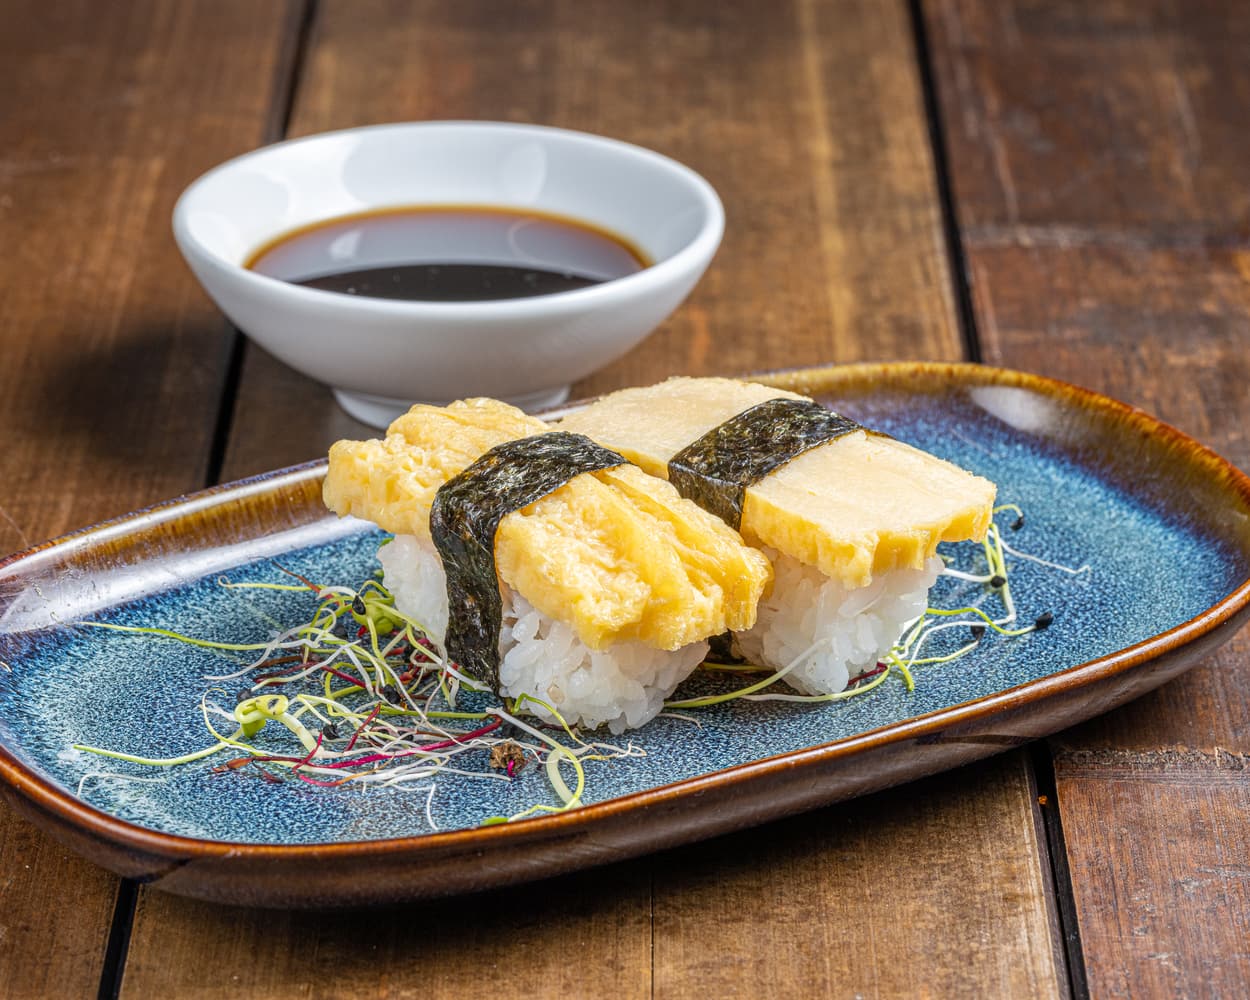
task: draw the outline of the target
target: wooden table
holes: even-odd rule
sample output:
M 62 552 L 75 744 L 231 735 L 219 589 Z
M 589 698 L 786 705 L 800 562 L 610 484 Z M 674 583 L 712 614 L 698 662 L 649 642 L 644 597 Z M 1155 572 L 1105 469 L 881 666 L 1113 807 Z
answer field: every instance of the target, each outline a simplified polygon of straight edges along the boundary
M 317 456 L 337 437 L 363 433 L 315 386 L 242 341 L 200 291 L 176 254 L 167 221 L 180 188 L 213 163 L 281 136 L 398 119 L 483 118 L 553 123 L 641 142 L 692 164 L 721 191 L 730 221 L 722 250 L 694 296 L 653 338 L 575 389 L 583 394 L 678 373 L 729 373 L 861 358 L 970 358 L 1069 379 L 1144 407 L 1248 466 L 1250 407 L 1250 6 L 1213 0 L 779 0 L 752 2 L 545 0 L 205 0 L 201 2 L 4 0 L 0 50 L 0 427 L 0 548 L 6 551 L 177 493 Z M 221 908 L 149 891 L 80 861 L 4 808 L 0 812 L 0 996 L 13 997 L 651 996 L 1245 996 L 1250 989 L 1250 648 L 1244 636 L 1186 678 L 1102 719 L 956 772 L 740 834 L 556 880 L 456 901 L 334 916 Z

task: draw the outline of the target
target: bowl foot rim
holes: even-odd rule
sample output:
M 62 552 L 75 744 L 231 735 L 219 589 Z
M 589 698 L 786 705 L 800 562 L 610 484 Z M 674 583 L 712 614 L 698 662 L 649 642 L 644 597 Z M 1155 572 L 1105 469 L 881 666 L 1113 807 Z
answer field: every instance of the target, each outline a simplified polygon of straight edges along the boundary
M 453 398 L 443 399 L 430 398 L 416 399 L 405 399 L 335 388 L 333 394 L 338 404 L 348 415 L 361 422 L 376 428 L 385 428 L 417 402 L 443 406 L 451 402 Z M 565 385 L 519 394 L 501 396 L 503 400 L 528 412 L 543 410 L 557 406 L 568 399 L 572 385 Z

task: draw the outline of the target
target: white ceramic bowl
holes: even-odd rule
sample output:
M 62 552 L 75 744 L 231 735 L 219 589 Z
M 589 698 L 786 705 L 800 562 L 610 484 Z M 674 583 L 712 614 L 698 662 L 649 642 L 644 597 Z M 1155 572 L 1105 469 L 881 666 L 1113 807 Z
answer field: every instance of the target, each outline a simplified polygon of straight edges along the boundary
M 381 427 L 414 401 L 444 402 L 469 395 L 492 395 L 531 409 L 557 404 L 567 396 L 570 384 L 623 354 L 653 330 L 688 294 L 713 256 L 723 233 L 723 209 L 715 192 L 701 176 L 669 158 L 630 144 L 555 128 L 488 122 L 419 122 L 356 128 L 279 143 L 236 158 L 206 173 L 182 193 L 172 221 L 177 243 L 194 273 L 223 312 L 247 335 L 290 366 L 332 387 L 339 402 L 354 417 Z M 243 266 L 253 251 L 280 234 L 329 218 L 385 207 L 466 204 L 538 210 L 588 221 L 627 238 L 656 263 L 636 273 L 582 289 L 529 298 L 474 302 L 409 302 L 358 297 L 308 288 L 254 273 Z

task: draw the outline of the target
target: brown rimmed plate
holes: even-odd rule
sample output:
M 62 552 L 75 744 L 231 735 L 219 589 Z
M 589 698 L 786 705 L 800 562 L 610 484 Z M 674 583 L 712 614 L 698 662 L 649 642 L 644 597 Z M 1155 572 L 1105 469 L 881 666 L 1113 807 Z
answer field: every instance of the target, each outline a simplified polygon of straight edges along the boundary
M 204 739 L 196 719 L 205 663 L 168 652 L 153 655 L 151 642 L 73 625 L 81 620 L 150 621 L 181 627 L 247 628 L 282 608 L 231 605 L 217 578 L 260 574 L 273 560 L 328 576 L 367 574 L 377 538 L 367 527 L 329 517 L 320 504 L 321 463 L 298 467 L 182 498 L 14 555 L 0 566 L 0 775 L 15 806 L 84 855 L 115 871 L 185 895 L 256 905 L 340 905 L 457 893 L 547 876 L 672 846 L 848 798 L 983 757 L 1102 713 L 1176 676 L 1233 635 L 1250 601 L 1250 480 L 1214 453 L 1142 412 L 1089 392 L 1038 377 L 977 366 L 904 363 L 801 370 L 767 377 L 995 479 L 1001 498 L 1026 510 L 1025 525 L 1011 532 L 1009 511 L 1000 523 L 1013 550 L 1013 585 L 1023 622 L 1049 612 L 1054 624 L 1020 639 L 987 641 L 955 663 L 918 669 L 913 693 L 893 678 L 869 695 L 836 705 L 734 704 L 701 714 L 698 723 L 661 718 L 633 735 L 648 755 L 588 770 L 587 805 L 572 812 L 501 826 L 475 824 L 510 805 L 465 783 L 444 782 L 425 813 L 425 800 L 215 780 L 193 767 L 149 785 L 89 775 L 107 769 L 67 747 L 113 737 L 138 752 L 177 751 Z M 532 796 L 542 783 L 536 775 L 505 795 Z M 971 599 L 954 581 L 934 602 Z M 976 559 L 976 550 L 956 548 L 952 559 Z

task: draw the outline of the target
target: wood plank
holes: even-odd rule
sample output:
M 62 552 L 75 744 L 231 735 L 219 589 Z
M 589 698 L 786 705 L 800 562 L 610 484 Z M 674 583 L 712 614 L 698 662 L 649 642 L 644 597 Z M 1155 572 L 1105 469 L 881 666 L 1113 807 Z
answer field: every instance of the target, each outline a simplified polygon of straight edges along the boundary
M 246 346 L 231 432 L 220 477 L 224 482 L 323 457 L 333 442 L 343 438 L 363 439 L 377 436 L 377 430 L 355 420 L 338 407 L 329 389 L 288 367 L 254 344 Z
M 292 123 L 296 134 L 373 121 L 431 117 L 540 121 L 614 135 L 668 152 L 708 175 L 726 201 L 730 235 L 706 279 L 687 306 L 635 352 L 576 388 L 583 393 L 683 372 L 735 371 L 840 359 L 961 356 L 906 5 L 855 0 L 791 0 L 778 4 L 665 2 L 642 9 L 606 2 L 521 3 L 510 5 L 369 2 L 321 4 Z M 467 970 L 500 970 L 528 994 L 683 996 L 697 988 L 734 995 L 772 995 L 779 980 L 795 993 L 850 992 L 852 978 L 882 996 L 924 970 L 932 995 L 953 995 L 980 977 L 997 992 L 1053 996 L 1064 990 L 1027 766 L 1019 754 L 900 792 L 665 855 L 450 905 L 455 949 L 436 936 L 428 955 L 419 929 L 431 925 L 438 906 L 407 908 L 401 920 L 371 919 L 370 952 L 359 953 L 359 918 L 294 916 L 218 909 L 144 892 L 137 916 L 124 992 L 135 997 L 198 989 L 178 968 L 200 955 L 233 974 L 232 988 L 252 996 L 343 995 L 381 969 L 380 996 L 463 990 Z M 249 348 L 224 475 L 231 477 L 320 455 L 335 437 L 358 431 L 333 407 L 329 394 Z M 818 933 L 851 955 L 820 953 L 792 934 L 794 914 L 839 923 Z M 565 911 L 592 913 L 571 937 Z M 525 922 L 515 942 L 502 941 L 509 917 Z M 764 898 L 751 923 L 731 911 Z M 912 973 L 895 967 L 895 953 L 917 958 Z M 900 911 L 924 924 L 910 932 L 893 918 Z M 529 921 L 554 931 L 530 935 Z M 557 972 L 572 963 L 578 979 Z
M 0 411 L 7 433 L 2 505 L 8 516 L 0 542 L 8 549 L 202 484 L 228 338 L 220 319 L 177 256 L 168 225 L 173 202 L 184 185 L 215 162 L 260 141 L 267 115 L 285 7 L 275 7 L 258 18 L 246 2 L 222 8 L 204 2 L 181 12 L 168 3 L 132 4 L 102 17 L 86 2 L 73 5 L 30 4 L 19 31 L 5 31 L 1 55 L 16 84 L 5 92 L 0 190 L 6 244 L 14 249 L 0 279 L 7 364 L 0 376 Z M 259 86 L 230 86 L 246 69 Z
M 535 998 L 601 995 L 668 998 L 718 996 L 804 997 L 852 992 L 868 996 L 951 995 L 1056 996 L 1061 978 L 1044 904 L 1046 881 L 1036 862 L 1039 849 L 1026 759 L 1019 752 L 894 791 L 659 856 L 651 865 L 632 863 L 465 899 L 346 914 L 277 913 L 195 903 L 158 893 L 143 895 L 122 996 L 212 997 L 220 986 L 203 968 L 229 968 L 251 995 L 270 997 L 341 996 L 352 983 L 378 997 L 421 995 L 436 999 L 463 995 L 467 977 L 503 970 Z M 959 950 L 939 946 L 947 933 L 959 937 Z M 655 982 L 646 974 L 655 948 Z
M 1035 820 L 1036 800 L 1025 753 L 1016 752 L 894 790 L 658 857 L 655 874 L 655 997 L 659 1000 L 708 997 L 917 996 L 1047 997 L 1067 991 L 1058 936 L 1047 917 L 1048 873 L 1037 862 L 1045 852 Z
M 724 200 L 728 222 L 723 246 L 690 300 L 652 336 L 622 359 L 573 387 L 578 396 L 681 374 L 729 373 L 869 358 L 959 358 L 961 349 L 950 293 L 938 205 L 904 3 L 796 0 L 778 5 L 658 3 L 645 15 L 628 6 L 567 1 L 515 3 L 504 16 L 496 5 L 425 3 L 324 3 L 291 126 L 293 135 L 383 120 L 465 118 L 531 121 L 592 131 L 649 146 L 691 165 L 709 179 Z M 248 353 L 237 412 L 240 428 L 265 426 L 279 439 L 270 455 L 251 445 L 246 430 L 232 439 L 227 467 L 232 477 L 318 456 L 345 426 L 328 392 L 310 381 L 278 373 L 270 360 Z
M 990 363 L 1019 365 L 1117 396 L 1152 413 L 1214 447 L 1240 467 L 1250 466 L 1250 439 L 1245 426 L 1250 360 L 1244 349 L 1246 317 L 1250 314 L 1250 248 L 1179 248 L 1104 241 L 1080 245 L 1017 243 L 1006 230 L 1002 241 L 971 239 L 968 250 L 984 358 Z
M 1250 317 L 1250 201 L 1242 181 L 1248 141 L 1241 124 L 1246 84 L 1240 69 L 1250 51 L 1250 19 L 1241 7 L 1171 2 L 1075 4 L 931 0 L 926 9 L 978 324 L 986 360 L 1069 379 L 1141 406 L 1207 442 L 1244 468 L 1250 461 L 1245 333 Z M 1203 666 L 1143 700 L 1053 739 L 1056 784 L 1087 974 L 1092 995 L 1237 995 L 1247 982 L 1244 865 L 1247 844 L 1244 820 L 1250 777 L 1244 763 L 1250 744 L 1250 643 L 1243 634 Z
M 1239 156 L 1237 144 L 1207 145 L 1209 156 L 1189 163 L 1181 183 L 1166 184 L 1145 167 L 1172 154 L 1178 143 L 1169 125 L 1174 108 L 1144 100 L 1149 86 L 1184 66 L 1206 65 L 1203 88 L 1190 116 L 1195 135 L 1225 136 L 1238 109 L 1226 100 L 1241 85 L 1227 65 L 1236 53 L 1250 54 L 1250 25 L 1243 13 L 1202 5 L 1202 16 L 1184 16 L 1170 3 L 1069 5 L 932 0 L 928 15 L 954 172 L 955 194 L 968 260 L 983 357 L 991 363 L 1020 367 L 1082 384 L 1144 408 L 1217 449 L 1241 468 L 1250 467 L 1247 324 L 1250 319 L 1250 208 L 1243 185 L 1221 163 Z M 1250 715 L 1250 698 L 1238 668 L 1250 647 L 1243 637 L 1219 655 L 1212 665 L 1089 728 L 1112 746 L 1236 747 Z M 1004 179 L 984 165 L 999 155 L 1009 158 L 1012 172 L 1035 178 L 1025 187 L 1037 197 L 1026 217 L 1012 208 Z M 1091 79 L 1103 86 L 1113 125 L 1070 131 L 1086 112 Z M 1113 157 L 1119 166 L 1109 180 L 1062 165 L 1076 156 Z M 1114 207 L 1106 183 L 1115 183 L 1134 205 L 1155 215 L 1140 218 Z M 1029 144 L 1006 123 L 1035 122 Z M 1050 66 L 1050 88 L 1023 84 Z M 1072 197 L 1052 202 L 1057 183 Z
M 535 999 L 606 996 L 642 1000 L 649 997 L 649 977 L 636 974 L 649 964 L 649 882 L 637 879 L 631 866 L 618 865 L 596 872 L 549 880 L 536 887 L 521 887 L 457 899 L 343 913 L 303 913 L 241 909 L 191 901 L 156 892 L 141 896 L 122 993 L 123 998 L 171 997 L 218 1000 L 224 981 L 235 995 L 270 998 L 458 998 L 471 991 L 505 996 L 516 992 Z
M 87 997 L 96 995 L 119 882 L 115 876 L 78 858 L 5 806 L 0 806 L 0 896 L 4 901 L 0 924 L 0 994 L 13 1000 L 53 997 Z
M 1059 0 L 929 0 L 925 4 L 939 70 L 962 223 L 970 228 L 982 225 L 1056 226 L 1152 232 L 1166 226 L 1179 236 L 1243 238 L 1250 218 L 1250 191 L 1244 181 L 1250 147 L 1243 111 L 1250 101 L 1250 79 L 1243 71 L 1250 48 L 1250 8 L 1243 4 L 1165 0 Z
M 959 341 L 953 322 L 932 169 L 903 4 L 853 0 L 827 4 L 803 0 L 770 6 L 658 2 L 647 11 L 570 0 L 515 3 L 504 16 L 495 5 L 423 3 L 328 4 L 292 124 L 295 135 L 370 121 L 462 117 L 528 121 L 584 129 L 644 144 L 684 161 L 707 177 L 724 199 L 728 221 L 723 248 L 697 293 L 680 315 L 632 355 L 578 387 L 587 393 L 637 383 L 657 370 L 730 372 L 870 357 L 957 357 Z
M 1080 920 L 1091 997 L 1243 997 L 1250 979 L 1250 816 L 1250 754 L 1223 754 L 1217 762 L 1163 754 L 1155 761 L 1134 760 L 1128 768 L 1103 753 L 1061 754 L 1056 761 L 1067 841 L 1080 847 L 1071 853 L 1073 879 L 1080 888 Z
M 1245 349 L 1245 332 L 1250 321 L 1250 251 L 1239 249 L 1179 249 L 1097 244 L 1070 247 L 973 244 L 969 248 L 984 354 L 988 362 L 1035 370 L 1104 392 L 1150 411 L 1213 446 L 1241 468 L 1250 467 L 1250 441 L 1246 429 L 1250 416 L 1250 360 Z M 1125 749 L 1192 748 L 1212 755 L 1218 747 L 1247 750 L 1250 727 L 1249 636 L 1243 633 L 1201 668 L 1064 739 Z
M 1247 857 L 1246 807 L 1250 797 L 1250 638 L 1244 631 L 1208 662 L 1135 703 L 1053 739 L 1057 788 L 1091 995 L 1235 996 L 1248 976 L 1244 898 L 1250 873 L 1233 861 Z M 972 249 L 980 316 L 993 317 L 985 327 L 989 357 L 1083 382 L 1144 407 L 1211 443 L 1243 467 L 1248 464 L 1245 330 L 1250 322 L 1250 286 L 1245 279 L 1246 251 L 1238 249 L 1155 249 L 1091 246 Z M 1178 771 L 1185 781 L 1159 781 L 1159 769 Z M 1025 275 L 1047 275 L 1044 290 Z
M 262 12 L 246 1 L 177 5 L 150 1 L 104 6 L 81 0 L 69 4 L 9 3 L 0 48 L 7 83 L 0 94 L 0 238 L 7 251 L 0 273 L 0 321 L 3 325 L 5 363 L 0 369 L 0 420 L 6 431 L 0 466 L 0 550 L 4 551 L 201 486 L 225 367 L 226 329 L 177 257 L 168 223 L 178 191 L 204 168 L 261 140 L 289 6 L 270 5 Z M 0 810 L 0 878 L 6 903 L 0 918 L 0 990 L 6 997 L 95 995 L 118 881 L 63 851 L 5 809 Z

